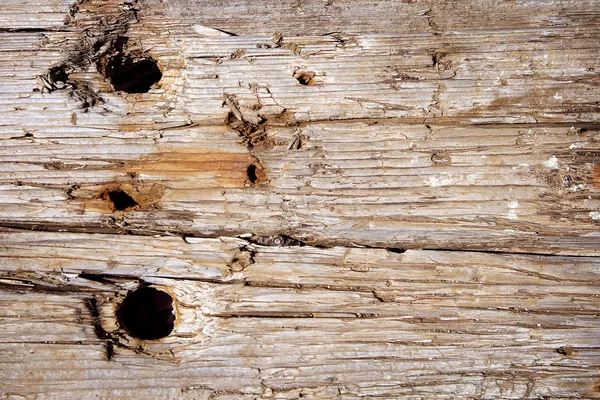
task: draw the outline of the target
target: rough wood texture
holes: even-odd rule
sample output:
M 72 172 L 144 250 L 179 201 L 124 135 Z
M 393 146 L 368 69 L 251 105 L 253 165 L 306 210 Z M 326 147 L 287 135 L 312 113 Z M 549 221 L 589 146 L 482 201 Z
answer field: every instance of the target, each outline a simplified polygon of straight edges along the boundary
M 599 350 L 598 345 L 598 294 L 600 257 L 568 257 L 412 250 L 399 254 L 382 249 L 290 247 L 267 247 L 229 238 L 211 239 L 40 233 L 7 233 L 0 238 L 7 248 L 1 261 L 3 297 L 0 312 L 2 320 L 3 380 L 7 393 L 30 394 L 84 398 L 97 396 L 125 396 L 139 387 L 157 395 L 187 398 L 265 396 L 275 392 L 282 397 L 328 397 L 351 398 L 362 396 L 388 397 L 559 398 L 597 395 Z M 162 341 L 141 343 L 119 335 L 114 309 L 122 297 L 142 280 L 169 291 L 178 299 L 179 322 L 174 333 Z M 232 264 L 232 258 L 241 259 L 239 247 L 252 254 L 244 264 Z
M 11 2 L 0 10 L 0 398 L 224 398 L 304 398 L 513 399 L 600 398 L 599 296 L 600 225 L 600 3 L 594 0 L 438 1 L 202 1 L 40 0 Z M 173 295 L 178 305 L 175 332 L 163 340 L 138 341 L 125 333 L 114 315 L 125 294 L 143 284 L 151 284 Z M 116 92 L 106 76 L 112 56 L 156 59 L 164 77 L 145 94 Z M 110 195 L 125 192 L 134 206 L 120 207 Z

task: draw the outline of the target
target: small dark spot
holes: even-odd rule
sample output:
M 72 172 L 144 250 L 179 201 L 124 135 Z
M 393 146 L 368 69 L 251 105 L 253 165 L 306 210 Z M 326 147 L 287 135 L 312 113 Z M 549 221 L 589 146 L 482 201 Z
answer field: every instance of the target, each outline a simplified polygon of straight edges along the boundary
M 48 72 L 48 76 L 51 82 L 55 83 L 60 82 L 64 84 L 65 83 L 66 83 L 69 77 L 63 66 L 57 66 L 50 68 Z
M 252 242 L 264 246 L 273 246 L 277 247 L 282 246 L 305 246 L 305 243 L 301 241 L 287 235 L 276 235 L 272 236 L 254 236 L 249 240 Z
M 445 60 L 447 54 L 435 52 L 432 55 L 432 66 L 437 69 L 442 71 L 446 71 L 450 69 L 452 64 L 450 60 Z
M 162 73 L 156 61 L 151 58 L 134 58 L 129 56 L 117 55 L 102 61 L 99 65 L 98 69 L 111 83 L 115 90 L 130 93 L 147 93 L 153 85 L 159 82 L 162 77 Z
M 84 279 L 92 281 L 106 284 L 109 283 L 114 283 L 110 280 L 105 278 L 104 275 L 91 273 L 81 272 L 83 273 L 78 274 L 78 277 Z M 90 304 L 95 304 L 96 299 L 92 299 L 94 303 Z
M 144 287 L 129 293 L 119 308 L 118 312 L 119 322 L 130 335 L 137 338 L 145 340 L 153 340 L 162 338 L 167 336 L 174 330 L 175 314 L 173 303 L 173 298 L 167 293 L 151 287 Z
M 401 248 L 386 248 L 387 251 L 395 253 L 402 254 L 406 252 L 406 250 Z
M 254 258 L 257 252 L 247 246 L 241 246 L 239 250 L 232 258 L 232 259 L 228 265 L 229 269 L 234 272 L 238 272 L 242 271 L 249 266 L 255 263 Z
M 107 190 L 102 197 L 110 202 L 113 208 L 118 211 L 123 211 L 134 207 L 140 205 L 127 193 L 121 189 Z
M 247 121 L 238 119 L 233 112 L 229 112 L 226 123 L 241 136 L 243 144 L 248 148 L 246 149 L 251 150 L 257 145 L 266 141 L 267 135 L 266 131 L 264 127 L 265 120 L 261 120 L 258 125 Z
M 570 347 L 566 346 L 562 346 L 558 348 L 557 347 L 556 352 L 564 356 L 569 356 L 573 354 L 573 349 Z
M 92 318 L 92 325 L 94 329 L 94 332 L 98 339 L 103 340 L 109 339 L 109 336 L 102 326 L 100 315 L 99 307 L 95 298 L 85 299 L 85 304 Z
M 26 132 L 24 135 L 24 137 L 33 137 L 34 135 L 30 132 Z
M 315 72 L 311 71 L 298 70 L 294 73 L 293 77 L 302 85 L 312 85 L 314 82 L 313 78 L 316 75 Z
M 437 152 L 439 153 L 434 153 L 431 157 L 431 161 L 435 164 L 447 164 L 451 163 L 451 158 L 447 153 L 443 152 Z
M 114 346 L 113 342 L 109 341 L 107 341 L 105 345 L 105 356 L 108 361 L 109 361 L 113 358 L 114 352 Z
M 258 180 L 258 177 L 256 173 L 257 169 L 257 167 L 255 164 L 251 164 L 247 169 L 247 174 L 249 182 L 253 184 L 256 184 Z
M 90 314 L 94 319 L 99 318 L 100 314 L 98 308 L 97 300 L 95 298 L 86 299 L 85 305 L 90 313 Z
M 258 160 L 257 160 L 251 164 L 247 167 L 247 173 L 246 186 L 256 185 L 260 185 L 269 183 L 270 181 L 267 175 L 267 170 L 265 166 Z
M 74 184 L 72 185 L 66 189 L 65 188 L 65 192 L 69 199 L 71 200 L 75 198 L 75 195 L 72 193 L 76 190 L 80 188 L 80 185 L 76 184 Z
M 236 50 L 230 54 L 229 58 L 233 60 L 234 59 L 238 59 L 243 57 L 247 52 L 248 51 L 241 49 Z
M 89 82 L 79 80 L 75 80 L 71 79 L 69 82 L 69 87 L 68 91 L 70 96 L 79 102 L 80 108 L 87 112 L 89 108 L 93 107 L 100 104 L 104 103 L 104 100 L 100 96 L 92 87 Z

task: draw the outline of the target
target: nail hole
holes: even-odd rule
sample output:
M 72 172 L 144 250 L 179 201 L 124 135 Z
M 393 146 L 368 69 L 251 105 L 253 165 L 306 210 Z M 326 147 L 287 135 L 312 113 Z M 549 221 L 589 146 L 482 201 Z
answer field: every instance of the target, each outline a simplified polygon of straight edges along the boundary
M 254 164 L 252 164 L 248 167 L 247 172 L 248 180 L 253 184 L 257 183 L 258 179 L 257 174 L 256 176 L 257 166 Z
M 56 84 L 62 84 L 66 83 L 69 77 L 69 76 L 62 66 L 57 66 L 50 68 L 48 72 L 48 75 L 51 81 L 52 82 Z
M 293 77 L 302 85 L 309 85 L 313 84 L 313 79 L 316 74 L 312 71 L 297 70 L 294 74 Z
M 127 295 L 127 296 L 119 308 L 118 314 L 119 320 L 124 329 L 132 336 L 144 340 L 153 340 L 162 338 L 167 336 L 173 331 L 175 319 L 175 313 L 173 305 L 173 298 L 167 293 L 151 287 L 145 287 L 136 290 Z
M 558 353 L 565 356 L 569 356 L 573 354 L 573 349 L 567 346 L 562 346 L 556 349 L 557 353 Z
M 106 60 L 104 67 L 100 69 L 104 76 L 109 79 L 115 90 L 130 93 L 147 93 L 154 84 L 159 82 L 162 77 L 162 73 L 156 61 L 151 58 L 145 58 L 137 59 L 129 56 L 117 55 Z
M 122 211 L 138 206 L 138 203 L 126 192 L 121 189 L 115 189 L 113 190 L 109 190 L 104 193 L 102 197 L 110 202 L 115 210 Z
M 265 184 L 270 182 L 270 181 L 267 175 L 267 171 L 263 164 L 258 160 L 247 167 L 247 177 L 246 186 L 255 185 Z

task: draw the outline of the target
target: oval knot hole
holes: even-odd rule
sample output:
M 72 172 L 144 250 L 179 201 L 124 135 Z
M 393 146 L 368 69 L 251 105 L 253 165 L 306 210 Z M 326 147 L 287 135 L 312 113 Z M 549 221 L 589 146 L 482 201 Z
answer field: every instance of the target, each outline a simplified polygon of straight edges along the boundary
M 268 178 L 266 169 L 260 161 L 256 161 L 248 166 L 246 171 L 247 175 L 246 186 L 265 184 L 270 182 L 269 178 Z
M 256 173 L 257 169 L 257 167 L 255 164 L 251 164 L 247 169 L 247 173 L 248 179 L 252 184 L 256 184 L 258 180 L 258 177 Z
M 121 189 L 116 189 L 114 190 L 108 190 L 103 193 L 101 197 L 108 201 L 116 211 L 123 211 L 128 210 L 139 205 L 128 193 Z
M 174 328 L 175 314 L 173 303 L 173 298 L 165 292 L 149 287 L 144 287 L 131 292 L 125 299 L 119 308 L 118 316 L 121 324 L 126 331 L 132 336 L 140 339 L 149 340 L 159 339 L 168 336 Z
M 105 77 L 109 79 L 115 90 L 130 93 L 147 93 L 153 85 L 159 82 L 162 77 L 162 73 L 156 61 L 151 58 L 144 58 L 138 59 L 128 56 L 117 55 L 109 58 L 101 71 Z

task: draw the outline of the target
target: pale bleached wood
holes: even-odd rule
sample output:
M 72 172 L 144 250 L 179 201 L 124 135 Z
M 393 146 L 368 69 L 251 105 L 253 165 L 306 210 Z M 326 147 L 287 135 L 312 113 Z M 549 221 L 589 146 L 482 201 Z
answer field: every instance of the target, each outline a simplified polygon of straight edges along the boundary
M 269 184 L 258 187 L 245 187 L 246 169 L 253 159 L 224 128 L 201 128 L 163 133 L 164 145 L 157 147 L 150 138 L 123 137 L 122 133 L 106 139 L 104 131 L 83 138 L 77 130 L 58 139 L 43 138 L 19 140 L 4 148 L 3 210 L 3 225 L 30 227 L 40 225 L 110 230 L 126 229 L 133 232 L 180 232 L 201 235 L 254 233 L 268 235 L 284 232 L 311 243 L 353 243 L 402 248 L 465 248 L 597 255 L 598 251 L 597 220 L 599 190 L 593 182 L 592 158 L 584 152 L 595 152 L 596 133 L 573 137 L 567 127 L 482 128 L 420 127 L 382 123 L 374 126 L 358 122 L 312 124 L 301 129 L 306 137 L 303 151 L 287 150 L 293 139 L 294 128 L 272 128 L 269 135 L 282 144 L 258 155 L 268 168 Z M 120 183 L 135 197 L 148 190 L 160 193 L 157 203 L 132 212 L 114 214 L 105 202 L 95 199 L 108 184 Z M 431 159 L 439 154 L 453 161 L 437 163 Z M 32 162 L 31 145 L 43 156 Z M 557 169 L 546 167 L 556 157 Z M 131 179 L 129 172 L 139 172 L 139 178 Z M 183 174 L 171 168 L 188 169 Z M 234 150 L 223 154 L 219 148 Z
M 600 398 L 598 323 L 600 184 L 598 117 L 600 7 L 595 0 L 471 1 L 202 1 L 14 1 L 0 9 L 0 399 L 166 398 L 181 399 L 329 398 L 484 399 Z M 141 284 L 150 284 L 174 295 L 179 315 L 174 333 L 158 341 L 140 341 L 125 334 L 116 319 L 116 309 L 126 294 Z M 95 53 L 118 36 L 127 37 L 127 50 L 154 56 L 163 70 L 163 80 L 146 94 L 117 93 L 97 71 Z M 36 77 L 56 65 L 65 65 L 73 82 L 84 83 L 104 101 L 87 109 L 69 89 L 40 94 Z M 101 194 L 116 187 L 128 191 L 140 206 L 117 213 Z M 238 118 L 260 124 L 258 138 L 242 138 L 234 129 Z M 298 69 L 314 73 L 312 85 L 300 85 L 294 76 Z M 257 183 L 249 182 L 247 167 L 257 165 Z
M 314 244 L 353 244 L 408 248 L 482 249 L 525 252 L 598 255 L 598 190 L 596 101 L 599 28 L 582 17 L 598 10 L 582 0 L 565 6 L 565 24 L 538 25 L 520 15 L 499 32 L 481 18 L 479 30 L 458 30 L 458 26 L 423 31 L 417 24 L 402 34 L 381 25 L 382 31 L 283 38 L 284 47 L 276 47 L 270 36 L 230 36 L 211 27 L 194 24 L 193 13 L 173 27 L 168 15 L 175 11 L 156 4 L 140 7 L 138 20 L 126 32 L 134 46 L 147 51 L 165 67 L 161 87 L 143 95 L 115 94 L 92 66 L 73 75 L 101 91 L 106 103 L 82 112 L 66 92 L 32 93 L 36 75 L 67 58 L 85 28 L 92 29 L 102 15 L 121 16 L 117 3 L 80 4 L 81 11 L 63 32 L 49 34 L 3 33 L 7 64 L 1 73 L 9 79 L 3 88 L 2 167 L 2 225 L 19 227 L 150 233 L 168 232 L 210 236 L 251 232 L 266 236 L 283 232 Z M 241 107 L 254 108 L 266 121 L 266 139 L 249 152 L 225 121 L 230 108 L 224 104 L 224 95 L 234 97 Z M 140 210 L 115 216 L 104 203 L 91 201 L 115 181 L 134 193 L 156 190 L 160 195 Z M 246 167 L 257 159 L 266 168 L 269 184 L 247 187 Z M 315 86 L 300 86 L 292 76 L 297 66 L 316 71 Z M 557 4 L 549 1 L 541 5 L 552 22 Z M 456 19 L 457 12 L 449 3 L 439 7 Z M 230 19 L 242 31 L 254 25 Z M 303 139 L 299 150 L 290 150 L 299 136 Z M 574 19 L 587 25 L 584 34 Z M 376 26 L 375 19 L 356 19 Z M 396 7 L 417 7 L 402 3 Z
M 310 397 L 354 398 L 369 395 L 385 398 L 431 396 L 438 398 L 534 398 L 546 395 L 552 398 L 597 397 L 594 386 L 598 380 L 597 312 L 600 259 L 591 257 L 521 256 L 466 252 L 410 251 L 400 254 L 381 249 L 288 247 L 265 247 L 236 239 L 164 238 L 58 233 L 15 233 L 2 235 L 1 281 L 2 287 L 0 345 L 10 368 L 1 370 L 4 392 L 34 397 L 37 393 L 60 398 L 95 396 L 123 398 L 136 388 L 170 398 L 207 398 L 211 395 L 268 396 L 273 391 L 288 399 L 304 391 Z M 119 331 L 114 310 L 128 289 L 136 287 L 138 277 L 172 293 L 179 304 L 176 331 L 164 340 L 140 342 L 125 335 L 110 360 L 106 360 L 105 340 L 97 338 L 86 299 L 97 299 L 101 325 L 108 332 Z M 241 246 L 254 252 L 253 263 L 240 271 L 230 271 L 228 264 Z M 25 374 L 31 376 L 26 387 L 20 385 Z
M 154 183 L 167 188 L 158 205 L 164 222 L 156 221 L 156 213 L 132 212 L 123 216 L 133 231 L 179 231 L 205 235 L 252 232 L 270 235 L 283 231 L 310 241 L 335 240 L 390 247 L 475 248 L 583 254 L 597 254 L 598 189 L 594 181 L 594 154 L 598 153 L 595 127 L 580 135 L 571 126 L 451 127 L 440 125 L 405 125 L 402 121 L 302 123 L 299 127 L 273 126 L 268 132 L 274 146 L 253 152 L 267 168 L 270 184 L 255 188 L 245 188 L 245 169 L 253 159 L 226 126 L 209 126 L 172 130 L 119 132 L 118 117 L 90 113 L 78 115 L 78 125 L 67 128 L 48 126 L 31 126 L 24 131 L 6 130 L 3 150 L 3 223 L 29 227 L 42 224 L 85 225 L 99 229 L 116 229 L 109 218 L 110 210 L 99 202 L 88 204 L 103 190 L 103 184 L 118 182 L 144 190 Z M 288 150 L 298 129 L 304 137 L 301 151 Z M 62 118 L 71 120 L 67 99 L 63 99 Z M 88 118 L 101 120 L 103 125 L 83 125 Z M 179 161 L 187 173 L 169 170 Z M 127 172 L 139 172 L 139 179 L 132 180 Z M 34 138 L 20 138 L 27 130 Z M 187 218 L 181 219 L 183 209 Z
M 70 9 L 76 2 L 71 0 L 4 0 L 1 5 L 2 9 L 0 12 L 0 30 L 5 31 L 19 31 L 23 32 L 32 31 L 54 31 L 62 29 L 69 13 Z
M 440 33 L 459 30 L 505 30 L 529 28 L 552 28 L 568 26 L 589 26 L 597 23 L 598 6 L 594 0 L 572 0 L 564 1 L 550 0 L 498 2 L 491 0 L 481 0 L 464 5 L 451 1 L 400 1 L 390 0 L 374 2 L 368 1 L 334 1 L 314 2 L 287 0 L 266 6 L 260 2 L 223 1 L 219 3 L 204 2 L 200 4 L 182 0 L 165 3 L 160 0 L 144 0 L 140 12 L 144 20 L 158 20 L 171 31 L 182 30 L 192 25 L 198 24 L 240 35 L 262 34 L 269 35 L 277 30 L 289 35 L 317 35 L 335 32 L 364 33 L 404 33 L 408 31 L 431 31 Z M 3 5 L 0 28 L 62 28 L 65 21 L 80 23 L 88 18 L 87 10 L 113 10 L 120 2 L 113 0 L 98 2 L 79 0 L 75 1 L 51 0 L 28 2 L 20 0 Z M 66 13 L 77 4 L 82 13 L 66 20 Z M 30 13 L 26 10 L 35 8 L 44 12 Z

